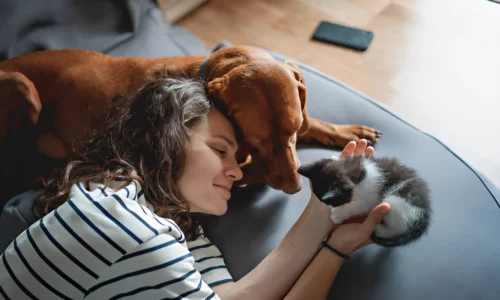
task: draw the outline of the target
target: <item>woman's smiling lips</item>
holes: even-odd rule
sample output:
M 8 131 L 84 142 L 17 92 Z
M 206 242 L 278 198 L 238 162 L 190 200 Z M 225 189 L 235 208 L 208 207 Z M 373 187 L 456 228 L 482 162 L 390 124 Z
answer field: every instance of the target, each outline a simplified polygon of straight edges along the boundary
M 230 193 L 231 187 L 231 185 L 215 184 L 213 185 L 216 187 L 224 193 L 227 199 L 229 199 L 231 196 L 231 191 Z

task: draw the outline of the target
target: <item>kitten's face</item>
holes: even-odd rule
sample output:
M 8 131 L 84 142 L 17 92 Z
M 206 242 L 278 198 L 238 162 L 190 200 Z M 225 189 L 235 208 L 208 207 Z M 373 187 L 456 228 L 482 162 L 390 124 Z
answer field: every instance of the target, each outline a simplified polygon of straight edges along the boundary
M 342 163 L 336 159 L 326 158 L 317 161 L 310 164 L 301 166 L 298 170 L 298 173 L 310 179 L 311 181 L 314 194 L 323 202 L 334 207 L 339 206 L 350 201 L 353 193 L 354 184 L 343 169 Z

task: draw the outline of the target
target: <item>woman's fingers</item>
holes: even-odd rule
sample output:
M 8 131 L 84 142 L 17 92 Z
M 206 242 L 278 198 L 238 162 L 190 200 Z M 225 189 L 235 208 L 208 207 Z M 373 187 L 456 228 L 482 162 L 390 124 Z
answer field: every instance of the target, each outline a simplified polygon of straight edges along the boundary
M 368 144 L 367 140 L 363 139 L 361 139 L 357 144 L 357 145 L 354 151 L 354 156 L 363 156 L 368 145 Z
M 353 155 L 354 152 L 357 146 L 357 143 L 355 141 L 351 141 L 346 145 L 341 154 L 341 157 L 347 157 Z
M 382 203 L 373 209 L 370 213 L 366 219 L 362 224 L 363 231 L 369 236 L 367 237 L 369 237 L 376 227 L 382 220 L 385 216 L 385 215 L 389 213 L 391 208 L 389 204 L 385 203 Z
M 368 141 L 364 139 L 362 139 L 357 142 L 353 141 L 349 142 L 343 150 L 340 156 L 342 157 L 357 156 L 363 156 L 370 157 L 374 155 L 375 151 L 373 147 L 372 146 L 368 146 Z
M 370 237 L 373 232 L 378 224 L 382 221 L 386 214 L 390 212 L 390 205 L 386 203 L 383 203 L 374 208 L 363 223 L 362 222 L 361 226 L 363 233 L 366 237 L 365 241 L 362 243 L 360 245 L 357 249 L 364 247 L 373 243 Z
M 365 151 L 364 156 L 368 157 L 372 157 L 374 155 L 375 151 L 373 147 L 369 146 L 370 147 L 367 147 Z

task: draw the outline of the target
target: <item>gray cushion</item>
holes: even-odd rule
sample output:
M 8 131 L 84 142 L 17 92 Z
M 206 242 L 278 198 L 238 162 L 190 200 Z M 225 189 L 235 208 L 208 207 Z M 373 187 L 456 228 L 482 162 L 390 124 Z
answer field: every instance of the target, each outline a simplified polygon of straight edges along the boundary
M 29 190 L 10 199 L 7 204 L 3 207 L 3 211 L 0 217 L 0 228 L 2 228 L 0 236 L 0 254 L 4 251 L 16 237 L 31 225 L 37 219 L 32 212 L 32 205 L 36 197 L 40 195 L 41 191 L 33 190 Z
M 164 22 L 162 15 L 154 0 L 126 0 L 122 1 L 110 0 L 44 0 L 42 5 L 39 0 L 1 0 L 0 5 L 0 60 L 5 59 L 39 50 L 69 48 L 86 49 L 117 56 L 130 56 L 153 57 L 192 55 L 208 53 L 202 42 L 181 27 L 169 25 Z
M 500 292 L 500 241 L 497 231 L 500 226 L 499 189 L 440 142 L 406 123 L 367 97 L 339 82 L 300 63 L 308 89 L 307 108 L 311 116 L 334 123 L 345 124 L 355 123 L 370 126 L 382 131 L 384 135 L 376 146 L 376 156 L 394 156 L 411 167 L 416 169 L 429 184 L 432 192 L 434 217 L 428 234 L 417 243 L 407 247 L 389 250 L 376 245 L 369 246 L 357 252 L 342 267 L 331 289 L 330 299 L 498 299 Z M 304 209 L 310 193 L 308 184 L 304 184 L 303 190 L 292 196 L 276 191 L 266 186 L 254 186 L 235 190 L 226 215 L 218 218 L 210 217 L 205 220 L 205 230 L 214 243 L 219 246 L 235 279 L 241 278 L 261 261 L 282 239 Z M 306 163 L 340 152 L 316 147 L 303 147 L 298 150 L 300 161 Z M 274 54 L 280 61 L 285 58 Z

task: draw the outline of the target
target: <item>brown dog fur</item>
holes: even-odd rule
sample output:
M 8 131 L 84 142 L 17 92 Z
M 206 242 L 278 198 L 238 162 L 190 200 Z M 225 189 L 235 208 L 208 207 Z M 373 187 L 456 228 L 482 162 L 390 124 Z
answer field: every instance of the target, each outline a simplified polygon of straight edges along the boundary
M 3 172 L 3 183 L 18 187 L 16 193 L 28 188 L 35 178 L 44 171 L 69 158 L 72 152 L 79 150 L 90 129 L 98 125 L 107 113 L 110 105 L 118 96 L 131 96 L 145 83 L 166 73 L 170 76 L 186 76 L 192 78 L 200 78 L 200 68 L 206 56 L 196 56 L 157 58 L 114 57 L 85 50 L 49 50 L 29 54 L 0 62 L 0 147 L 4 153 L 0 153 Z M 336 144 L 343 147 L 351 139 L 367 138 L 375 143 L 377 136 L 375 129 L 357 125 L 334 125 L 308 117 L 306 106 L 306 89 L 301 70 L 292 62 L 280 63 L 265 52 L 253 47 L 235 46 L 218 50 L 210 55 L 203 74 L 209 95 L 222 101 L 242 131 L 244 138 L 238 155 L 242 162 L 251 156 L 251 163 L 242 165 L 245 175 L 242 183 L 268 183 L 271 187 L 295 194 L 301 187 L 300 175 L 296 172 L 299 164 L 295 148 L 297 140 L 308 142 L 316 140 L 326 145 Z

